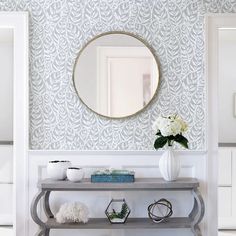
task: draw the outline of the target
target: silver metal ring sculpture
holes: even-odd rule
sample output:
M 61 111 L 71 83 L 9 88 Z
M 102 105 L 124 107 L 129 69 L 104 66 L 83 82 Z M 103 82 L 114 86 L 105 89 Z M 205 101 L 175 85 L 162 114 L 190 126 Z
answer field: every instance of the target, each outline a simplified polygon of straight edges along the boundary
M 163 198 L 157 201 L 156 201 L 148 206 L 148 215 L 151 220 L 155 223 L 159 223 L 164 221 L 168 218 L 173 214 L 172 205 L 169 201 Z

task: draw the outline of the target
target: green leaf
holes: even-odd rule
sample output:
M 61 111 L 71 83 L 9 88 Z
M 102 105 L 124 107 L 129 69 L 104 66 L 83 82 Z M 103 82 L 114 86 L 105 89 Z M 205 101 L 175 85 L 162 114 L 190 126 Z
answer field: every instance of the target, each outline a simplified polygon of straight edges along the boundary
M 188 140 L 183 136 L 179 134 L 174 137 L 174 141 L 178 142 L 180 144 L 184 147 L 188 149 Z
M 171 140 L 170 141 L 175 139 L 175 136 L 171 135 L 166 137 L 169 139 L 167 140 Z
M 121 211 L 118 215 L 118 218 L 123 219 L 124 219 L 128 212 L 128 206 L 125 202 L 124 204 L 123 202 Z
M 164 136 L 160 137 L 155 140 L 154 147 L 156 149 L 162 148 L 167 142 L 168 138 L 166 137 L 162 137 Z

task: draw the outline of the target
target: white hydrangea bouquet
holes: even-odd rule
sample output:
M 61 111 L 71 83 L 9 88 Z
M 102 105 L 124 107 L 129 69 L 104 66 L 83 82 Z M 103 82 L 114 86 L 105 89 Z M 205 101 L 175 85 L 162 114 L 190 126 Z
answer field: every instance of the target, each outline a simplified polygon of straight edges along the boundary
M 183 147 L 188 148 L 188 141 L 182 134 L 187 131 L 188 127 L 186 123 L 182 120 L 180 116 L 176 115 L 170 115 L 168 116 L 159 116 L 153 125 L 153 129 L 156 133 L 157 137 L 154 143 L 154 148 L 157 149 L 161 148 L 168 144 L 168 146 L 172 146 L 174 141 L 182 145 Z

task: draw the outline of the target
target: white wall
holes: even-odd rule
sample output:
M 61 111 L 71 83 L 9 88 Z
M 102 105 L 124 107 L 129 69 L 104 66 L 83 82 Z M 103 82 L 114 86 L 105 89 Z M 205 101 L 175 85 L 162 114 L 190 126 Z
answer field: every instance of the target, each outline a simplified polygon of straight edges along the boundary
M 234 115 L 234 93 L 236 93 L 236 29 L 223 29 L 219 31 L 219 90 L 219 143 L 236 143 L 236 118 Z

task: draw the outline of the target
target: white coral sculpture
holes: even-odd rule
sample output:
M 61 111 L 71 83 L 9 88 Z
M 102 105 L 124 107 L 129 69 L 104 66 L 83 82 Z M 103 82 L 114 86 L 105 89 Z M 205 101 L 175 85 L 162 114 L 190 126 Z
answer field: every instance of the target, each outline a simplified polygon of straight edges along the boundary
M 66 203 L 61 206 L 58 213 L 56 215 L 56 219 L 58 223 L 72 223 L 77 222 L 75 223 L 81 222 L 86 223 L 88 222 L 88 218 L 89 212 L 88 207 L 84 204 L 80 202 L 76 202 L 72 203 Z

